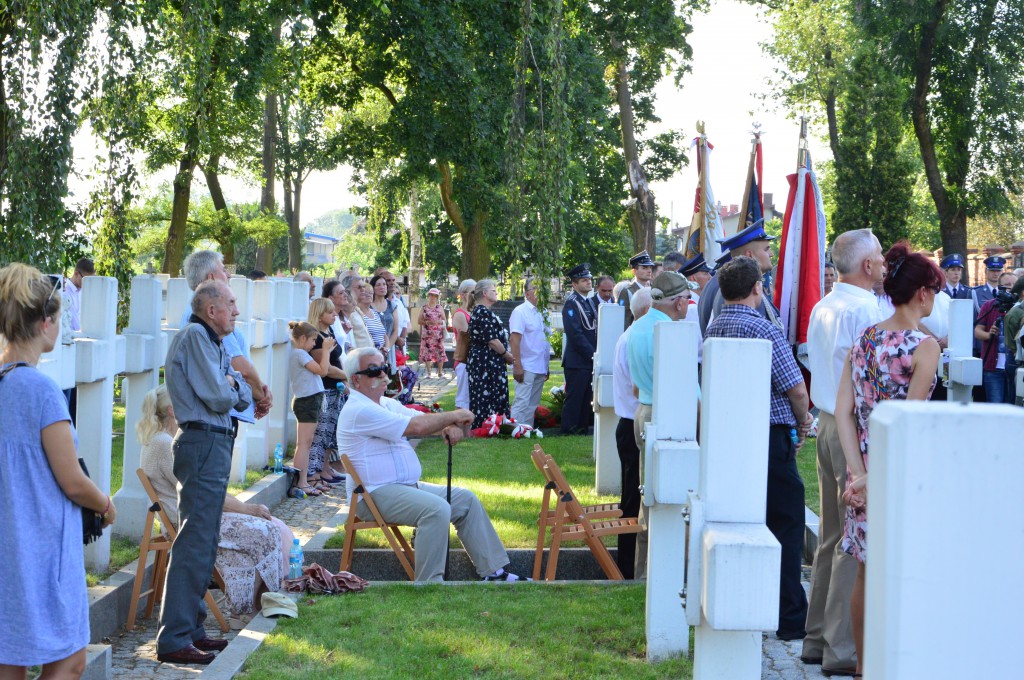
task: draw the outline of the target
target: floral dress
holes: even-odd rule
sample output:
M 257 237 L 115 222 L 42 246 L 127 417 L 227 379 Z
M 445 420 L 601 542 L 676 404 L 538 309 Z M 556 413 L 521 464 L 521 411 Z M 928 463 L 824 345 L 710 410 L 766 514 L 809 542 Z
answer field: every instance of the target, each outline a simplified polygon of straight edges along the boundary
M 467 363 L 467 373 L 469 380 L 470 409 L 475 416 L 472 428 L 480 427 L 485 419 L 496 413 L 510 415 L 509 395 L 506 364 L 502 356 L 494 352 L 489 344 L 492 339 L 499 339 L 508 350 L 508 333 L 495 313 L 483 305 L 477 305 L 472 310 L 468 330 L 470 341 Z
M 443 344 L 444 327 L 445 317 L 443 308 L 438 304 L 432 306 L 424 306 L 420 312 L 421 336 L 420 352 L 419 361 L 424 362 L 445 362 L 447 358 Z
M 869 441 L 868 421 L 873 410 L 879 402 L 890 399 L 906 400 L 912 375 L 912 357 L 921 342 L 928 337 L 924 332 L 913 330 L 885 331 L 874 325 L 865 330 L 852 349 L 850 358 L 854 388 L 855 419 L 860 451 L 867 470 Z M 855 509 L 847 505 L 842 548 L 862 563 L 866 561 L 866 540 L 867 524 L 866 507 Z M 933 377 L 930 392 L 934 389 L 937 380 Z

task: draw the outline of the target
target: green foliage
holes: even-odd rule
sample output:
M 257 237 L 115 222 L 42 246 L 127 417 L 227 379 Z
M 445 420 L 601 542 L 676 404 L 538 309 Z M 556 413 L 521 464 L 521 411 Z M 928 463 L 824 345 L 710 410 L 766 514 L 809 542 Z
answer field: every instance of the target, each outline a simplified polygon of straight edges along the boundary
M 348 209 L 337 209 L 330 211 L 307 223 L 307 231 L 315 233 L 334 237 L 341 238 L 353 227 L 356 221 L 356 217 L 354 213 Z
M 380 249 L 375 235 L 364 229 L 355 228 L 348 231 L 341 237 L 341 241 L 335 245 L 333 253 L 335 268 L 343 271 L 355 266 L 360 272 L 365 273 L 372 271 L 379 259 L 378 255 Z

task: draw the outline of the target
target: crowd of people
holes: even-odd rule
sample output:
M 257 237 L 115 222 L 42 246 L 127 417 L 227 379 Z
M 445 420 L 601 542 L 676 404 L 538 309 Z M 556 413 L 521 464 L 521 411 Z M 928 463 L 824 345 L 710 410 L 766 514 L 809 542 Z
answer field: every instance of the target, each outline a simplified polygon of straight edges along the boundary
M 984 400 L 1013 403 L 1013 374 L 1024 358 L 1024 279 L 999 257 L 988 257 L 986 283 L 971 289 L 962 284 L 963 256 L 950 254 L 939 265 L 900 242 L 886 252 L 870 230 L 847 231 L 835 239 L 823 277 L 825 295 L 811 313 L 804 368 L 785 337 L 769 292 L 773 239 L 758 223 L 725 240 L 717 263 L 670 253 L 659 265 L 644 251 L 629 259 L 633 280 L 616 284 L 611 276 L 593 277 L 586 262 L 566 272 L 572 288 L 563 305 L 565 393 L 561 432 L 586 434 L 593 421 L 591 386 L 599 305 L 625 306 L 625 329 L 615 348 L 613 384 L 624 515 L 645 518 L 640 497 L 644 425 L 652 419 L 654 327 L 663 320 L 699 324 L 698 363 L 707 337 L 760 338 L 772 341 L 766 524 L 782 545 L 778 638 L 804 641 L 801 659 L 833 676 L 861 673 L 867 528 L 869 415 L 883 399 L 933 399 L 937 369 L 946 338 L 949 300 L 974 300 L 976 351 L 984 363 Z M 290 324 L 289 378 L 297 427 L 292 496 L 319 496 L 344 482 L 340 454 L 347 454 L 386 521 L 415 527 L 416 582 L 442 581 L 449 524 L 454 524 L 481 580 L 518 581 L 485 509 L 472 491 L 456 487 L 446 502 L 444 487 L 425 483 L 409 438 L 437 434 L 453 445 L 495 412 L 531 425 L 549 372 L 551 328 L 538 304 L 536 281 L 523 280 L 524 297 L 505 325 L 495 312 L 498 285 L 491 279 L 461 281 L 458 306 L 448 319 L 437 289 L 430 289 L 418 320 L 421 362 L 442 377 L 447 358 L 445 333 L 453 329 L 457 409 L 448 413 L 416 413 L 388 395 L 404 361 L 413 321 L 391 272 L 383 268 L 367 278 L 351 270 L 323 283 L 320 297 L 308 273 L 294 277 L 311 285 L 307 320 Z M 164 384 L 146 395 L 137 429 L 143 468 L 178 530 L 167 571 L 157 642 L 160 661 L 206 664 L 228 643 L 206 635 L 204 596 L 215 566 L 224 578 L 227 609 L 237 616 L 253 612 L 261 593 L 281 588 L 292 534 L 265 506 L 242 503 L 226 492 L 231 453 L 240 422 L 253 422 L 269 413 L 275 398 L 248 356 L 249 344 L 235 324 L 238 309 L 220 253 L 196 250 L 183 264 L 193 297 L 167 350 Z M 0 635 L 0 670 L 42 664 L 45 673 L 74 676 L 83 670 L 89 631 L 82 548 L 81 507 L 95 512 L 104 527 L 116 521 L 116 507 L 79 467 L 70 398 L 34 367 L 61 340 L 58 329 L 79 324 L 77 294 L 93 264 L 83 259 L 66 283 L 19 263 L 0 269 L 0 402 L 9 405 L 0 411 L 0 524 L 6 530 L 0 576 L 10 594 L 0 601 L 0 615 L 18 635 Z M 796 453 L 816 422 L 821 525 L 809 601 L 800 583 L 804 486 L 796 467 Z M 626 578 L 645 578 L 646 532 L 619 538 L 618 564 Z M 22 608 L 18 603 L 43 597 L 45 606 Z

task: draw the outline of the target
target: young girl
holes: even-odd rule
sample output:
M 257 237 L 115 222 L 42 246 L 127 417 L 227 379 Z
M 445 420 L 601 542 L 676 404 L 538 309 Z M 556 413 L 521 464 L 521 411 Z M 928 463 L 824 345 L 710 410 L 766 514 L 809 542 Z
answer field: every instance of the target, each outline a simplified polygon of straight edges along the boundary
M 320 362 L 315 361 L 310 354 L 319 334 L 316 328 L 308 322 L 289 322 L 293 346 L 290 357 L 290 378 L 293 395 L 292 408 L 297 420 L 297 438 L 293 464 L 298 470 L 298 480 L 289 494 L 294 495 L 298 491 L 310 496 L 319 496 L 322 492 L 308 483 L 307 474 L 310 447 L 319 421 L 324 399 L 324 387 L 321 378 L 327 375 L 330 367 L 330 352 L 336 343 L 333 337 L 324 338 L 323 343 L 324 352 L 320 353 Z

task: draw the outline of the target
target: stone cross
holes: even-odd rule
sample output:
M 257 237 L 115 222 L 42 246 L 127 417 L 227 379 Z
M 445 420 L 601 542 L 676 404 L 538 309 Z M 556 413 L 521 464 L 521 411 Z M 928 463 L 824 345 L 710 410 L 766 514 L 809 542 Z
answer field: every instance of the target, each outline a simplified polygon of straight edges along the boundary
M 1024 619 L 1021 615 L 1024 592 L 1021 567 L 1024 563 L 1024 497 L 1019 486 L 1024 474 L 1024 410 L 1010 405 L 891 401 L 880 404 L 870 418 L 869 512 L 864 675 L 874 680 L 913 678 L 1019 678 L 1018 646 L 1024 635 Z
M 943 353 L 940 369 L 944 365 L 948 365 L 948 373 L 944 382 L 947 387 L 947 399 L 952 402 L 967 403 L 971 401 L 973 386 L 982 385 L 982 360 L 973 356 L 974 336 L 973 300 L 951 300 L 949 312 L 950 317 L 948 337 L 948 347 Z
M 696 353 L 698 328 L 694 323 L 660 322 L 654 327 L 654 368 L 652 421 L 646 425 L 642 467 L 642 490 L 647 519 L 648 537 L 646 612 L 647 659 L 654 661 L 685 654 L 689 651 L 689 632 L 684 611 L 679 605 L 678 597 L 685 584 L 686 526 L 683 512 L 690 490 L 696 489 L 699 475 L 699 450 L 696 439 L 698 401 L 697 360 Z
M 704 345 L 699 488 L 690 501 L 689 554 L 684 606 L 688 623 L 695 626 L 694 680 L 718 679 L 751 680 L 761 677 L 762 631 L 777 628 L 781 548 L 765 524 L 767 487 L 771 346 L 767 340 L 711 338 Z
M 229 479 L 230 483 L 242 483 L 245 479 L 246 470 L 249 464 L 248 455 L 248 447 L 251 439 L 258 450 L 265 433 L 259 431 L 251 424 L 239 421 L 237 434 L 232 454 L 232 461 Z M 235 328 L 241 333 L 247 345 L 251 343 L 252 334 L 253 282 L 245 277 L 232 277 L 229 282 L 230 287 L 236 298 L 236 305 L 239 310 Z M 267 379 L 266 375 L 260 373 L 261 379 Z M 242 350 L 250 350 L 248 346 Z
M 162 303 L 162 282 L 151 275 L 133 277 L 128 328 L 123 331 L 126 347 L 124 368 L 126 375 L 122 385 L 125 407 L 125 421 L 123 443 L 122 485 L 114 497 L 118 513 L 115 531 L 136 541 L 141 540 L 146 512 L 150 502 L 136 474 L 136 469 L 140 467 L 141 446 L 136 435 L 136 426 L 141 418 L 141 406 L 145 395 L 159 384 L 159 371 L 165 360 L 167 349 L 166 337 L 161 329 Z
M 598 310 L 597 350 L 594 356 L 593 395 L 593 409 L 595 414 L 593 448 L 596 463 L 595 486 L 597 494 L 619 495 L 621 491 L 621 471 L 615 434 L 619 418 L 614 411 L 613 370 L 616 343 L 623 331 L 624 321 L 624 308 L 617 305 L 601 304 Z

